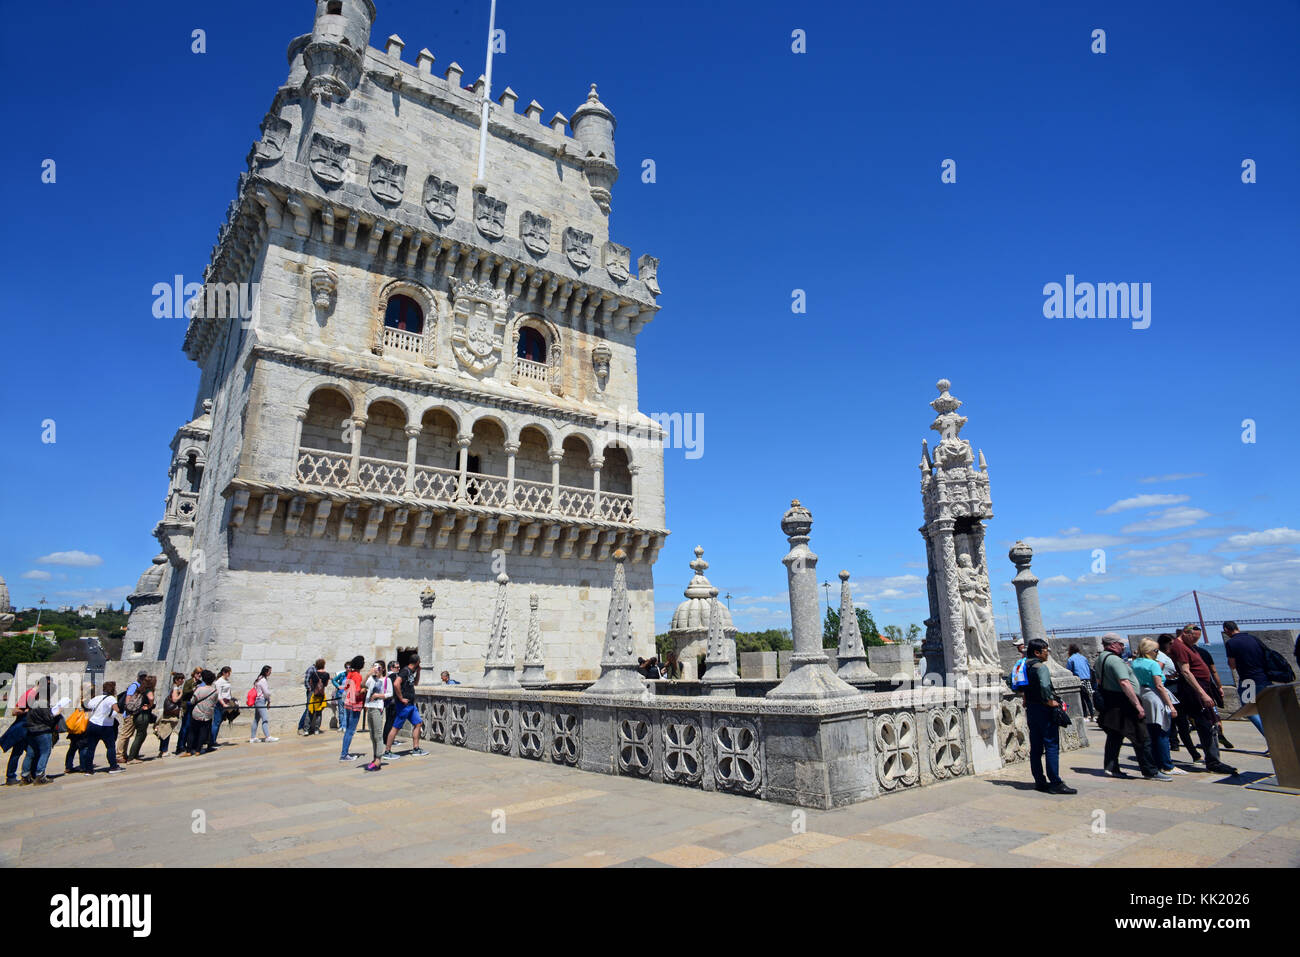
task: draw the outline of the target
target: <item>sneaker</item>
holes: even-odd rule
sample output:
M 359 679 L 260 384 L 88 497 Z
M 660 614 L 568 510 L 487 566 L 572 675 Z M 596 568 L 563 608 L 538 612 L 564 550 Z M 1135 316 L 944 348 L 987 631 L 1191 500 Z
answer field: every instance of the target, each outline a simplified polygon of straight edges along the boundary
M 35 779 L 33 783 L 36 785 L 47 785 L 52 783 L 52 781 L 49 777 L 45 776 L 41 776 L 40 778 Z
M 430 753 L 420 748 L 416 748 L 407 752 L 409 755 L 416 756 L 426 756 Z
M 1120 779 L 1129 779 L 1133 776 L 1121 770 L 1118 766 L 1115 766 L 1110 768 L 1105 769 L 1105 774 L 1113 778 Z
M 1063 782 L 1058 782 L 1055 784 L 1049 785 L 1047 789 L 1048 793 L 1060 795 L 1069 795 L 1078 794 L 1077 790 L 1067 785 Z
M 1213 773 L 1231 776 L 1239 774 L 1236 768 L 1227 765 L 1221 762 L 1217 762 L 1214 764 L 1207 765 L 1207 770 Z
M 1162 772 L 1157 772 L 1150 775 L 1144 775 L 1144 779 L 1165 782 L 1171 781 L 1174 779 L 1169 775 Z
M 1185 775 L 1189 772 L 1177 767 L 1176 766 L 1163 772 L 1172 775 Z
M 34 783 L 32 778 L 28 777 L 24 777 L 19 782 L 20 786 L 25 786 L 30 785 Z
M 372 762 L 364 766 L 364 770 L 369 772 L 381 770 L 382 766 L 379 762 Z
M 264 742 L 276 742 L 280 740 L 278 737 L 271 736 L 264 739 L 263 738 Z
M 349 754 L 339 758 L 340 762 L 354 762 L 360 759 L 358 755 Z
M 111 774 L 121 773 L 124 769 L 120 766 L 108 769 L 108 773 Z
M 259 739 L 255 737 L 253 737 L 249 739 L 248 743 L 252 744 L 253 743 L 257 743 Z
M 401 756 L 393 753 L 389 751 L 385 751 L 381 756 L 381 760 L 388 761 L 392 761 L 400 759 Z

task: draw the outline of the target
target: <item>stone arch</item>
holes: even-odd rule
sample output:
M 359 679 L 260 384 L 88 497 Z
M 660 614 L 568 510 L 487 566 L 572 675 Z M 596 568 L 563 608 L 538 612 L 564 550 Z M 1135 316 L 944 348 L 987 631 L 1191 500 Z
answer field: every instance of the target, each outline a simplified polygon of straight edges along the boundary
M 414 411 L 410 400 L 389 388 L 382 386 L 376 386 L 365 391 L 357 406 L 363 410 L 362 414 L 369 417 L 371 407 L 378 403 L 383 402 L 391 403 L 401 409 L 404 417 L 409 423 L 412 419 Z
M 609 442 L 602 451 L 603 464 L 601 475 L 601 483 L 602 491 L 627 495 L 632 494 L 632 480 L 631 473 L 632 459 L 629 447 L 622 442 Z
M 409 419 L 405 406 L 392 396 L 377 396 L 366 408 L 366 422 L 361 435 L 361 454 L 363 458 L 381 459 L 392 462 L 405 462 L 407 445 L 405 429 Z
M 508 354 L 510 365 L 510 382 L 515 385 L 532 380 L 520 375 L 521 365 L 515 361 L 519 356 L 519 346 L 522 329 L 531 329 L 539 333 L 545 342 L 547 375 L 546 388 L 555 395 L 563 395 L 562 382 L 564 344 L 560 327 L 541 314 L 529 313 L 517 316 L 511 323 L 508 332 Z
M 381 356 L 388 354 L 404 357 L 431 367 L 437 366 L 437 344 L 439 324 L 442 318 L 437 298 L 429 287 L 410 279 L 400 278 L 391 280 L 382 286 L 378 292 L 371 322 L 371 352 Z M 391 299 L 400 295 L 412 299 L 423 313 L 422 327 L 419 336 L 419 352 L 411 351 L 412 341 L 409 337 L 402 337 L 400 342 L 385 335 L 385 319 Z
M 354 398 L 340 384 L 328 382 L 319 385 L 311 391 L 306 403 L 301 432 L 300 447 L 336 453 L 351 453 L 351 421 L 355 405 Z
M 549 485 L 551 481 L 551 464 L 549 460 L 549 450 L 557 447 L 552 432 L 540 423 L 528 422 L 520 428 L 517 440 L 519 450 L 516 455 L 516 478 Z
M 565 435 L 561 445 L 564 455 L 560 465 L 560 484 L 576 488 L 589 489 L 593 487 L 593 476 L 590 464 L 593 446 L 590 437 L 579 431 L 573 431 Z

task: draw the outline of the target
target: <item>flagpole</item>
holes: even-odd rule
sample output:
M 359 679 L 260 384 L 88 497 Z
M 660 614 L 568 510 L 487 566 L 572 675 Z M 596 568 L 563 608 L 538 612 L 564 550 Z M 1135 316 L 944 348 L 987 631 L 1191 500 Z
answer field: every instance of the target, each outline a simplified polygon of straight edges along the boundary
M 486 60 L 485 83 L 482 98 L 478 166 L 475 189 L 485 188 L 487 137 L 488 139 L 488 124 L 491 92 L 493 43 L 495 28 L 495 16 L 496 0 L 491 0 L 490 16 Z

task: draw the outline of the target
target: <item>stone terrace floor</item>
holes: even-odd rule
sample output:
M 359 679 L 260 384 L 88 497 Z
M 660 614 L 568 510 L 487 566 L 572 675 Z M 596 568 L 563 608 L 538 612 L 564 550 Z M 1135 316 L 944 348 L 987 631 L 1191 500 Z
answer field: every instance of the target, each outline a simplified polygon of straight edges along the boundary
M 0 864 L 7 866 L 305 866 L 356 865 L 362 846 L 369 854 L 405 845 L 410 865 L 483 866 L 915 866 L 1300 866 L 1300 797 L 1246 789 L 1241 785 L 1272 771 L 1253 725 L 1232 721 L 1227 733 L 1241 749 L 1223 756 L 1244 773 L 1236 779 L 1194 772 L 1168 783 L 1101 778 L 1101 734 L 1090 727 L 1091 749 L 1063 755 L 1062 776 L 1081 792 L 1072 798 L 1045 795 L 1028 788 L 1028 766 L 888 796 L 830 812 L 807 810 L 805 833 L 793 833 L 794 807 L 593 773 L 434 744 L 428 757 L 406 757 L 373 774 L 338 762 L 338 732 L 307 740 L 291 734 L 277 743 L 250 745 L 238 736 L 212 756 L 150 760 L 118 775 L 66 776 L 45 787 L 0 787 Z M 206 814 L 207 833 L 191 833 L 197 810 Z M 58 745 L 49 767 L 61 773 L 64 745 Z M 505 833 L 493 833 L 494 811 L 504 811 Z M 1105 831 L 1093 833 L 1096 811 L 1105 813 Z M 356 736 L 353 751 L 368 747 L 368 737 Z

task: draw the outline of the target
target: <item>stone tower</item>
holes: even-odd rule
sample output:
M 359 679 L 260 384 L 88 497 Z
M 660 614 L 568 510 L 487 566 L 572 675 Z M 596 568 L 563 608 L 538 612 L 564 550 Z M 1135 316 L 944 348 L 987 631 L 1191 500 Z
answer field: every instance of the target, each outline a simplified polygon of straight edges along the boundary
M 290 42 L 288 76 L 274 95 L 191 309 L 183 350 L 202 370 L 191 419 L 174 440 L 166 514 L 155 530 L 168 564 L 144 583 L 165 597 L 157 610 L 131 625 L 129 648 L 176 666 L 229 663 L 242 681 L 268 663 L 288 684 L 314 658 L 390 657 L 397 646 L 416 645 L 414 596 L 432 583 L 441 610 L 425 672 L 479 673 L 485 658 L 498 573 L 539 596 L 545 661 L 557 680 L 593 679 L 599 671 L 610 555 L 623 549 L 633 632 L 653 652 L 653 564 L 665 537 L 661 427 L 637 411 L 636 337 L 658 310 L 657 259 L 642 255 L 633 274 L 630 250 L 610 239 L 615 119 L 593 86 L 570 120 L 533 102 L 517 113 L 515 91 L 505 88 L 490 113 L 486 180 L 475 184 L 482 81 L 465 90 L 457 63 L 436 76 L 428 49 L 407 63 L 396 35 L 380 50 L 368 46 L 376 9 L 371 0 L 318 0 L 312 32 Z

